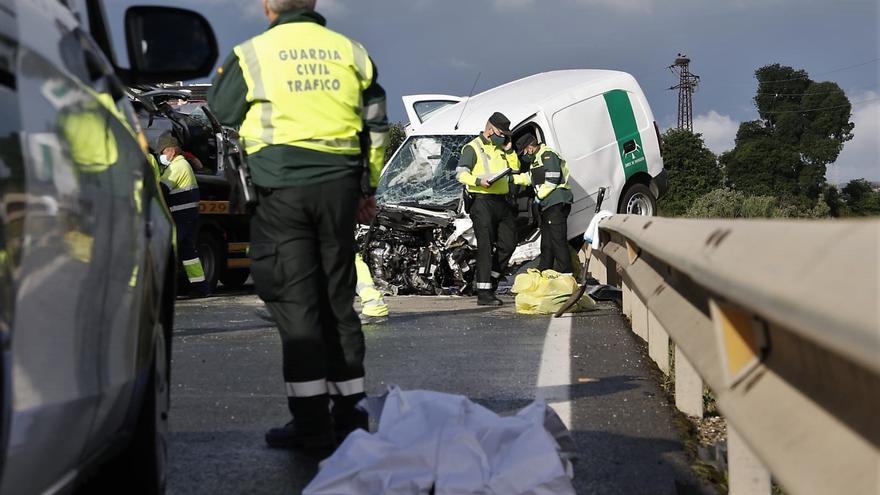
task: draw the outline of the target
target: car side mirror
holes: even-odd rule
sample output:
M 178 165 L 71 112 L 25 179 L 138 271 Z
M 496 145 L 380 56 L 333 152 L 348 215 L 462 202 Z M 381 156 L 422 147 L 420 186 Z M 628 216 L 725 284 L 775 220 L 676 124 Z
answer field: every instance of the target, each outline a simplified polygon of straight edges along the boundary
M 130 66 L 128 77 L 132 84 L 152 84 L 161 82 L 182 81 L 204 77 L 210 74 L 218 57 L 218 47 L 215 35 L 209 23 L 202 15 L 189 10 L 169 7 L 137 6 L 127 9 L 125 16 L 126 42 Z

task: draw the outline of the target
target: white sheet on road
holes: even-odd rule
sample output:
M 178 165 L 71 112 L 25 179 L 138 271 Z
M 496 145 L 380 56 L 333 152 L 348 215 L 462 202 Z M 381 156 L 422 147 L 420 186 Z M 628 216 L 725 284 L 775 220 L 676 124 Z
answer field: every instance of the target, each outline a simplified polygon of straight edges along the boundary
M 543 401 L 535 402 L 514 416 L 502 417 L 462 396 L 426 391 L 403 391 L 395 387 L 382 397 L 366 399 L 365 407 L 373 418 L 378 419 L 379 429 L 374 435 L 361 430 L 350 435 L 331 457 L 323 462 L 319 473 L 303 493 L 309 495 L 350 493 L 365 494 L 436 494 L 573 495 L 570 457 L 575 452 L 571 436 L 558 417 Z

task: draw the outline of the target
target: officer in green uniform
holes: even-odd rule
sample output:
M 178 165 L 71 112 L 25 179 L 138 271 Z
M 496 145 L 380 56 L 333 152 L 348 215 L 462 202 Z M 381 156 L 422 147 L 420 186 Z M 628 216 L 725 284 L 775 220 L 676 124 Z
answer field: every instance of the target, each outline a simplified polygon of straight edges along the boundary
M 518 172 L 519 163 L 510 140 L 510 120 L 502 114 L 497 112 L 490 117 L 482 134 L 463 147 L 457 170 L 458 181 L 465 185 L 474 199 L 469 211 L 477 243 L 477 257 L 475 281 L 479 305 L 499 306 L 503 303 L 495 295 L 495 288 L 516 246 L 516 229 L 514 208 L 507 200 L 509 181 L 506 177 L 491 184 L 489 179 L 508 169 Z
M 251 271 L 257 291 L 279 324 L 283 353 L 283 370 L 292 421 L 265 434 L 270 447 L 324 450 L 356 428 L 367 428 L 367 415 L 354 407 L 365 396 L 364 365 L 365 344 L 360 322 L 353 306 L 356 285 L 354 233 L 357 221 L 368 222 L 377 211 L 374 195 L 383 164 L 388 132 L 384 90 L 378 85 L 375 66 L 362 45 L 325 27 L 326 20 L 314 10 L 316 0 L 264 0 L 264 9 L 271 24 L 268 30 L 236 47 L 220 70 L 208 95 L 210 105 L 224 125 L 239 127 L 259 200 L 251 226 Z
M 530 166 L 529 173 L 514 175 L 514 183 L 521 185 L 530 185 L 534 187 L 536 198 L 541 210 L 541 253 L 538 269 L 543 270 L 554 269 L 562 273 L 572 273 L 572 262 L 568 244 L 567 221 L 573 200 L 573 196 L 568 183 L 569 173 L 566 163 L 557 153 L 544 144 L 539 144 L 535 134 L 526 134 L 517 139 L 516 148 L 521 155 L 521 160 Z
M 200 191 L 192 167 L 184 157 L 179 141 L 169 134 L 165 134 L 158 140 L 159 161 L 163 167 L 160 180 L 166 193 L 167 202 L 176 226 L 178 252 L 189 284 L 190 294 L 194 296 L 206 296 L 208 291 L 203 267 L 198 256 L 196 245 L 197 226 L 199 211 Z

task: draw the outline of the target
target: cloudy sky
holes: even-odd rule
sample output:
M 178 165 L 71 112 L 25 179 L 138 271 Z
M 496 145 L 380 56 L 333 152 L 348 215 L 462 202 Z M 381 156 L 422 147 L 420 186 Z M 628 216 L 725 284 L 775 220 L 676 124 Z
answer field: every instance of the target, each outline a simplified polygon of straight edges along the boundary
M 431 93 L 466 95 L 478 73 L 482 73 L 476 92 L 541 71 L 571 68 L 619 69 L 633 74 L 644 89 L 662 129 L 675 124 L 676 94 L 667 89 L 677 82 L 667 69 L 679 51 L 692 57 L 692 71 L 701 76 L 702 85 L 695 97 L 695 126 L 716 153 L 730 148 L 739 122 L 757 117 L 752 100 L 757 85 L 752 74 L 759 66 L 776 62 L 807 70 L 814 80 L 836 80 L 852 100 L 855 139 L 847 144 L 837 164 L 829 168 L 828 179 L 835 183 L 863 176 L 880 182 L 880 2 L 873 0 L 318 0 L 318 10 L 328 18 L 329 26 L 364 43 L 380 70 L 380 81 L 389 93 L 389 110 L 392 120 L 407 120 L 399 97 L 408 94 Z M 108 0 L 110 18 L 121 18 L 123 6 L 132 3 L 176 4 L 204 12 L 214 26 L 225 57 L 234 45 L 266 28 L 260 0 L 198 0 L 158 1 Z

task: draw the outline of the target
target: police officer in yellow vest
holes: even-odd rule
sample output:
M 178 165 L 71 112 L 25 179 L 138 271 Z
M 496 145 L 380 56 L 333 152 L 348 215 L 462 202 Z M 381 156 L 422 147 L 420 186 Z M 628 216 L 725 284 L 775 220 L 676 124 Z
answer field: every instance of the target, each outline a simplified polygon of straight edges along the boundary
M 269 431 L 265 438 L 270 447 L 324 450 L 355 429 L 367 427 L 367 415 L 354 407 L 365 395 L 364 366 L 364 336 L 353 304 L 356 286 L 354 235 L 357 221 L 367 222 L 377 213 L 374 193 L 384 161 L 388 132 L 384 90 L 378 85 L 375 66 L 362 45 L 325 27 L 326 20 L 314 11 L 316 0 L 263 0 L 264 10 L 271 24 L 267 31 L 237 46 L 223 65 L 207 98 L 223 125 L 239 126 L 253 179 L 259 193 L 259 203 L 251 223 L 251 271 L 257 291 L 277 321 L 282 340 L 284 376 L 292 422 Z
M 529 173 L 514 175 L 514 182 L 519 185 L 531 185 L 535 188 L 536 201 L 541 207 L 541 253 L 538 268 L 542 270 L 553 269 L 562 273 L 572 273 L 572 260 L 568 244 L 567 227 L 567 220 L 571 210 L 573 198 L 568 181 L 569 174 L 566 162 L 554 151 L 544 144 L 539 144 L 535 135 L 529 133 L 522 136 L 517 140 L 516 149 L 520 152 L 522 161 L 530 166 Z
M 490 177 L 494 177 L 508 169 L 518 172 L 519 163 L 510 140 L 510 120 L 502 114 L 497 112 L 490 117 L 482 134 L 463 147 L 457 170 L 458 181 L 465 185 L 474 199 L 469 212 L 477 242 L 477 259 L 474 285 L 478 296 L 478 305 L 501 306 L 502 302 L 495 295 L 495 288 L 516 246 L 516 236 L 515 213 L 512 205 L 507 200 L 510 182 L 506 176 L 490 184 Z
M 176 226 L 178 253 L 182 263 L 184 272 L 190 285 L 190 296 L 204 296 L 208 291 L 203 267 L 198 256 L 196 245 L 197 225 L 199 210 L 200 191 L 192 167 L 184 157 L 179 141 L 168 133 L 159 138 L 157 148 L 162 171 L 160 179 L 161 183 L 166 190 L 166 199 Z

